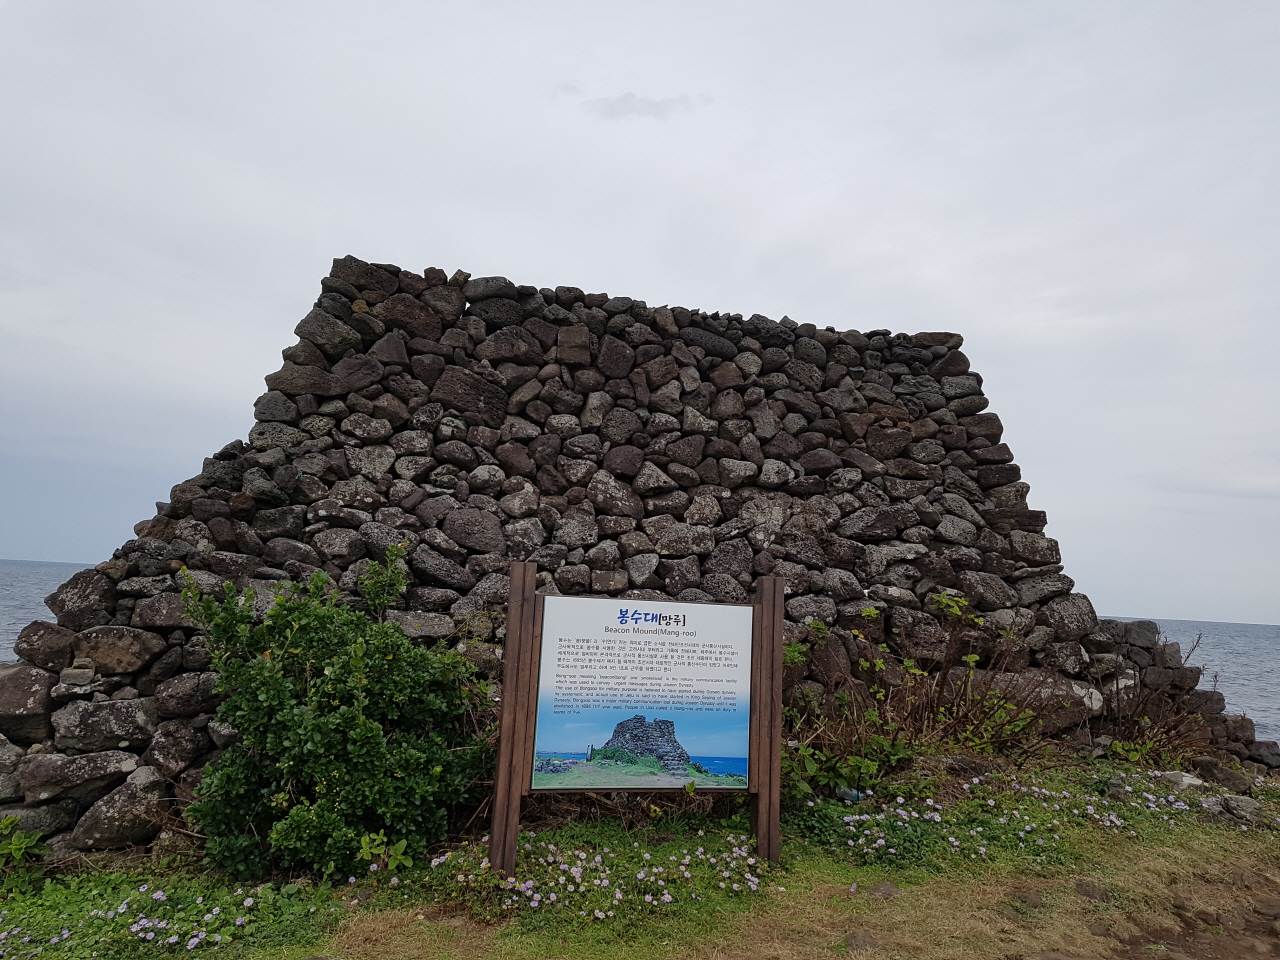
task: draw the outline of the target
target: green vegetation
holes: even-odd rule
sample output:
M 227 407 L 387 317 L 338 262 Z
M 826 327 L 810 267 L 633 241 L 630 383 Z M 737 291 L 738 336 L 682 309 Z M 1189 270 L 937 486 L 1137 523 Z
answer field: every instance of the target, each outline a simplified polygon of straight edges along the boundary
M 562 773 L 538 772 L 533 773 L 533 788 L 538 789 L 595 788 L 606 791 L 610 788 L 639 789 L 667 789 L 685 787 L 691 782 L 695 788 L 740 788 L 746 785 L 746 778 L 729 775 L 720 775 L 694 769 L 692 764 L 686 765 L 684 773 L 674 774 L 655 763 L 626 764 L 622 763 L 598 766 L 591 762 L 579 763 Z
M 754 857 L 742 794 L 632 796 L 611 816 L 524 833 L 514 877 L 500 877 L 488 869 L 484 841 L 455 844 L 411 865 L 383 833 L 364 836 L 362 868 L 340 883 L 239 885 L 187 868 L 140 874 L 92 874 L 49 880 L 40 891 L 11 892 L 0 906 L 0 950 L 22 943 L 22 957 L 115 958 L 210 949 L 254 956 L 292 946 L 350 955 L 316 945 L 340 929 L 339 945 L 397 922 L 413 937 L 456 910 L 480 923 L 469 934 L 484 944 L 481 954 L 508 957 L 589 956 L 610 942 L 632 944 L 625 956 L 661 956 L 725 935 L 726 925 L 768 916 L 775 902 L 816 913 L 836 883 L 854 888 L 887 878 L 904 888 L 927 883 L 1004 884 L 1023 878 L 1042 885 L 1054 878 L 1167 861 L 1174 851 L 1192 850 L 1203 870 L 1205 850 L 1274 848 L 1274 828 L 1280 824 L 1280 784 L 1270 780 L 1252 790 L 1265 812 L 1254 825 L 1206 815 L 1200 792 L 1178 793 L 1155 773 L 1105 758 L 1066 766 L 1034 762 L 1023 768 L 960 776 L 927 762 L 881 782 L 873 795 L 858 803 L 794 798 L 785 807 L 783 863 L 775 867 Z M 817 887 L 829 891 L 814 901 L 796 893 Z M 404 947 L 387 947 L 387 956 L 404 956 Z M 953 904 L 938 903 L 950 922 Z
M 221 601 L 188 594 L 188 602 L 205 627 L 226 700 L 217 715 L 240 735 L 206 776 L 188 815 L 204 829 L 207 861 L 238 877 L 260 877 L 279 867 L 330 875 L 354 870 L 374 834 L 404 856 L 415 857 L 446 836 L 450 813 L 481 799 L 480 779 L 491 774 L 491 753 L 470 719 L 484 691 L 472 678 L 470 664 L 455 652 L 425 648 L 408 640 L 396 624 L 379 623 L 361 611 L 338 604 L 330 580 L 318 573 L 307 586 L 280 596 L 261 624 L 253 624 L 253 594 L 236 595 L 230 589 Z M 375 609 L 404 585 L 397 572 L 402 553 L 394 548 L 366 579 Z
M 0 941 L 23 941 L 22 956 L 109 958 L 206 949 L 253 955 L 268 948 L 315 945 L 336 928 L 381 927 L 383 915 L 427 917 L 427 911 L 457 910 L 484 923 L 506 918 L 515 922 L 502 928 L 480 927 L 496 956 L 587 956 L 612 938 L 656 949 L 658 955 L 723 934 L 726 923 L 767 913 L 787 892 L 840 881 L 851 887 L 887 878 L 906 888 L 935 878 L 975 883 L 1024 877 L 1039 883 L 1083 868 L 1094 872 L 1106 858 L 1130 864 L 1197 841 L 1205 848 L 1226 847 L 1274 824 L 1280 789 L 1266 785 L 1254 791 L 1269 807 L 1265 820 L 1246 833 L 1239 823 L 1205 819 L 1198 795 L 1177 794 L 1154 775 L 1105 760 L 1066 768 L 1048 767 L 967 777 L 911 775 L 882 785 L 888 792 L 855 804 L 818 799 L 792 803 L 787 810 L 783 864 L 774 867 L 754 857 L 741 795 L 721 796 L 709 807 L 702 796 L 670 798 L 661 808 L 640 797 L 628 802 L 635 815 L 582 822 L 523 834 L 516 876 L 507 879 L 489 871 L 483 841 L 458 844 L 419 864 L 388 869 L 376 837 L 368 845 L 376 871 L 364 870 L 343 884 L 239 886 L 179 870 L 150 875 L 96 874 L 50 881 L 41 893 L 11 894 L 2 905 Z
M 214 879 L 178 874 L 147 876 L 135 874 L 91 873 L 48 882 L 40 893 L 9 896 L 0 915 L 0 949 L 9 956 L 61 958 L 131 957 L 232 947 L 271 946 L 313 942 L 338 925 L 344 912 L 329 886 L 275 885 L 237 886 Z
M 796 643 L 784 644 L 783 661 L 783 667 L 789 667 L 800 666 L 806 662 L 807 658 L 807 649 L 804 644 Z
M 534 772 L 533 777 L 534 789 L 592 787 L 603 789 L 621 784 L 633 789 L 665 786 L 664 780 L 669 776 L 663 768 L 644 765 L 623 765 L 598 767 L 590 763 L 579 763 L 563 773 Z
M 643 756 L 637 755 L 623 748 L 607 747 L 594 750 L 589 758 L 591 763 L 598 763 L 603 760 L 612 764 L 645 767 L 664 773 L 665 769 L 655 757 L 647 755 Z
M 7 816 L 0 820 L 0 894 L 29 893 L 38 887 L 43 877 L 43 870 L 39 864 L 31 862 L 33 857 L 47 852 L 47 847 L 40 842 L 39 833 L 18 831 L 19 817 Z

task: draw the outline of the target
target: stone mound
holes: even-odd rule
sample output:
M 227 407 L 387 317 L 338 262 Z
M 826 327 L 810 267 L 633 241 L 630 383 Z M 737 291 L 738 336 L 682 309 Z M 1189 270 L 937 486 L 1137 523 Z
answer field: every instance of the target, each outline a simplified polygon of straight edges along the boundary
M 683 775 L 690 758 L 687 752 L 677 739 L 673 721 L 662 719 L 647 720 L 642 714 L 616 724 L 613 734 L 603 747 L 625 750 L 637 756 L 648 756 L 656 759 L 670 772 Z
M 510 560 L 533 561 L 542 593 L 742 602 L 762 574 L 787 579 L 787 641 L 809 644 L 807 662 L 787 668 L 786 696 L 821 704 L 866 688 L 859 671 L 880 645 L 931 670 L 946 661 L 948 636 L 926 601 L 940 591 L 964 596 L 1004 638 L 1003 654 L 984 653 L 983 665 L 1004 692 L 1035 703 L 1048 729 L 1071 732 L 1085 745 L 1125 708 L 1198 712 L 1219 752 L 1280 766 L 1276 745 L 1255 743 L 1250 720 L 1223 716 L 1222 694 L 1195 689 L 1200 676 L 1150 623 L 1102 622 L 1065 572 L 1044 512 L 1028 506 L 1029 489 L 957 333 L 821 329 L 789 320 L 663 306 L 566 287 L 519 286 L 504 278 L 412 271 L 347 257 L 337 260 L 254 407 L 256 426 L 212 455 L 103 564 L 75 575 L 46 600 L 57 621 L 27 626 L 14 647 L 21 661 L 0 670 L 0 815 L 15 813 L 62 853 L 146 843 L 157 834 L 167 803 L 188 801 L 203 769 L 236 735 L 210 718 L 218 703 L 204 639 L 186 617 L 176 575 L 183 567 L 206 593 L 227 582 L 254 589 L 263 611 L 283 584 L 323 570 L 349 595 L 367 563 L 407 540 L 415 583 L 392 617 L 421 642 L 457 645 L 487 677 L 501 674 L 501 651 L 471 628 L 461 644 L 455 625 L 506 604 Z

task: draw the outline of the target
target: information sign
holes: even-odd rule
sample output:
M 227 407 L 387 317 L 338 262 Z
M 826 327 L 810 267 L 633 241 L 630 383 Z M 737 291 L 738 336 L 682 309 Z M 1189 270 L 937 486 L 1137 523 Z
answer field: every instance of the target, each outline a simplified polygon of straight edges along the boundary
M 550 596 L 543 599 L 540 660 L 532 790 L 584 789 L 645 790 L 686 786 L 691 780 L 698 789 L 747 789 L 753 623 L 755 606 Z
M 598 597 L 537 596 L 535 563 L 512 562 L 504 654 L 501 725 L 489 844 L 492 868 L 510 878 L 517 862 L 522 797 L 534 791 L 746 790 L 749 795 L 759 856 L 776 861 L 779 854 L 781 711 L 784 579 L 759 577 L 752 604 L 693 603 Z

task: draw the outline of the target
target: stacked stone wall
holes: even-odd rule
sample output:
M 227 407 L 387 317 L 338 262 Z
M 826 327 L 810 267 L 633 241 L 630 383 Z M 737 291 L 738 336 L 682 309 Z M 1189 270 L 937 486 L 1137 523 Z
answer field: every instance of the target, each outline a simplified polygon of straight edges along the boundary
M 659 718 L 649 721 L 641 714 L 617 724 L 611 737 L 604 745 L 605 749 L 613 748 L 625 750 L 637 756 L 648 756 L 656 759 L 672 773 L 683 774 L 690 757 L 677 738 L 673 721 Z
M 1009 672 L 1004 689 L 1030 685 L 1066 707 L 1045 722 L 1086 743 L 1141 694 L 1143 709 L 1192 711 L 1221 750 L 1251 762 L 1280 765 L 1275 744 L 1255 743 L 1249 720 L 1223 715 L 1222 695 L 1197 689 L 1200 673 L 1148 623 L 1101 622 L 1065 570 L 1044 513 L 1028 506 L 1029 490 L 957 334 L 823 329 L 791 321 L 663 306 L 566 287 L 518 286 L 504 278 L 410 271 L 347 257 L 337 261 L 254 407 L 254 428 L 207 459 L 107 561 L 74 576 L 46 601 L 57 620 L 28 625 L 14 646 L 20 663 L 0 670 L 0 802 L 66 853 L 150 842 L 165 810 L 188 801 L 203 769 L 235 736 L 212 720 L 217 700 L 209 653 L 179 594 L 181 569 L 206 593 L 228 581 L 255 590 L 262 611 L 282 585 L 324 570 L 354 599 L 361 570 L 394 543 L 409 541 L 413 584 L 393 618 L 421 642 L 457 645 L 489 676 L 501 678 L 500 637 L 480 614 L 505 605 L 511 560 L 534 561 L 542 593 L 742 602 L 761 574 L 785 577 L 788 641 L 808 645 L 807 662 L 787 671 L 787 698 L 821 704 L 865 691 L 864 665 L 883 643 L 896 655 L 937 669 L 949 638 L 926 599 L 937 592 L 961 593 L 1000 632 L 1011 656 L 984 655 L 983 670 Z M 825 643 L 811 643 L 815 621 L 825 627 Z

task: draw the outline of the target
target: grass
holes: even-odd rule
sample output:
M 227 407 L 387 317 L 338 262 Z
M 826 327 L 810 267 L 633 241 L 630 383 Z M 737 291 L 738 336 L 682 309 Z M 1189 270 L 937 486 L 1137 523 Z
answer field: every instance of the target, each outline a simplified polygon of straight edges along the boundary
M 10 897 L 0 905 L 0 960 L 35 957 L 128 958 L 163 953 L 208 952 L 273 960 L 294 960 L 319 955 L 349 960 L 590 958 L 720 960 L 849 956 L 846 937 L 886 958 L 1006 958 L 1057 950 L 1076 957 L 1118 952 L 1130 939 L 1177 927 L 1173 907 L 1239 911 L 1246 893 L 1231 873 L 1251 870 L 1261 888 L 1280 895 L 1280 844 L 1275 831 L 1280 790 L 1270 785 L 1254 791 L 1265 803 L 1265 822 L 1251 827 L 1205 820 L 1198 796 L 1176 794 L 1148 773 L 1101 764 L 956 780 L 914 777 L 856 806 L 830 800 L 791 807 L 781 866 L 755 860 L 740 812 L 725 819 L 671 812 L 631 830 L 615 820 L 569 823 L 522 836 L 521 861 L 513 883 L 488 871 L 482 844 L 461 845 L 394 879 L 370 874 L 333 888 L 291 884 L 249 888 L 190 871 L 154 875 L 89 874 L 52 881 L 38 894 Z M 1108 901 L 1091 900 L 1075 891 L 1081 877 L 1104 886 Z M 868 889 L 887 879 L 900 889 L 891 899 L 878 899 Z
M 747 782 L 745 777 L 729 774 L 706 774 L 695 771 L 688 764 L 684 775 L 675 775 L 658 766 L 639 764 L 615 763 L 606 767 L 587 762 L 580 762 L 565 773 L 534 772 L 532 785 L 534 789 L 592 788 L 599 789 L 642 789 L 649 785 L 655 788 L 680 787 L 692 780 L 697 787 L 710 788 L 745 789 Z
M 37 892 L 8 898 L 0 910 L 0 957 L 60 957 L 75 958 L 139 957 L 163 954 L 220 951 L 313 942 L 340 924 L 344 914 L 342 905 L 327 886 L 229 884 L 217 878 L 195 874 L 171 873 L 152 876 L 124 873 L 87 873 L 49 881 Z

